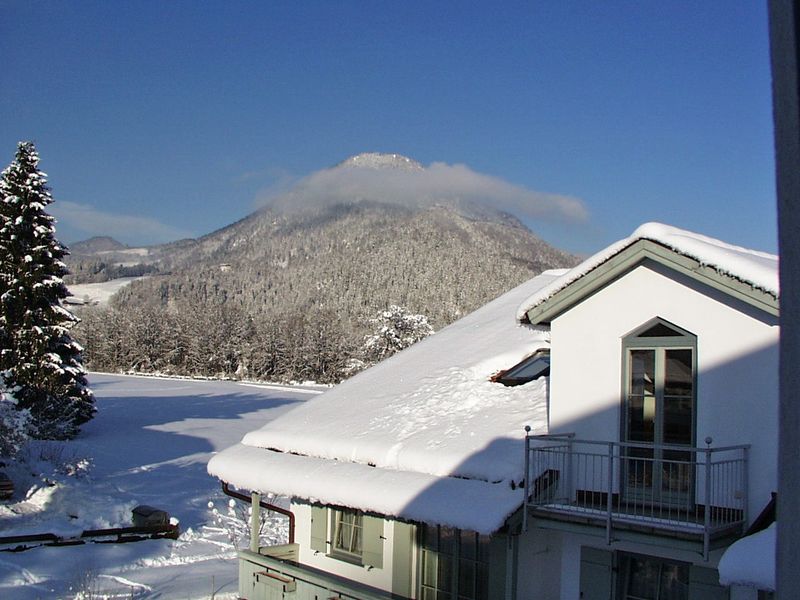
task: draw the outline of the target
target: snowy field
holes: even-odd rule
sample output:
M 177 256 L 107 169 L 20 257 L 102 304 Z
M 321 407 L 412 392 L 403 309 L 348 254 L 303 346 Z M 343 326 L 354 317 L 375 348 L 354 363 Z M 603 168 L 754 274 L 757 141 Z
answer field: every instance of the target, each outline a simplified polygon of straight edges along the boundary
M 106 305 L 111 297 L 118 291 L 132 282 L 143 277 L 124 277 L 98 283 L 74 284 L 69 286 L 69 290 L 70 300 L 74 303 L 80 303 Z
M 181 535 L 178 540 L 149 540 L 124 544 L 97 544 L 57 547 L 40 546 L 23 552 L 0 552 L 0 599 L 90 598 L 163 599 L 236 598 L 237 568 L 234 551 L 227 528 L 219 526 L 209 506 L 210 501 L 224 514 L 230 500 L 220 492 L 219 482 L 206 474 L 206 463 L 214 453 L 239 441 L 245 433 L 316 395 L 321 388 L 252 385 L 230 382 L 178 380 L 99 374 L 92 374 L 89 379 L 97 398 L 98 415 L 75 441 L 42 445 L 31 451 L 30 463 L 40 465 L 45 477 L 22 473 L 17 465 L 5 469 L 23 488 L 9 501 L 0 501 L 0 536 L 51 532 L 61 535 L 77 534 L 86 529 L 128 526 L 132 507 L 142 503 L 164 509 L 180 521 Z M 276 538 L 283 536 L 286 524 L 276 518 L 270 525 Z

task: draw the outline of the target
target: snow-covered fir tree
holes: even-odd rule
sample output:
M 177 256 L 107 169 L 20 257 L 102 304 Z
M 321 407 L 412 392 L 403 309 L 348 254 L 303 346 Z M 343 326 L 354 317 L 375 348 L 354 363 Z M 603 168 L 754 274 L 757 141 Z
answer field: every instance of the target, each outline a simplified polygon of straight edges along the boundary
M 369 321 L 375 328 L 374 333 L 366 337 L 364 345 L 364 355 L 368 364 L 374 364 L 430 335 L 434 332 L 425 315 L 419 314 L 413 314 L 404 307 L 391 304 L 386 310 L 382 311 L 374 318 Z
M 59 304 L 68 294 L 62 279 L 67 269 L 61 260 L 67 251 L 55 238 L 53 217 L 44 210 L 52 201 L 45 174 L 38 169 L 39 157 L 32 142 L 20 142 L 13 162 L 3 171 L 0 180 L 0 373 L 7 388 L 17 400 L 17 409 L 30 411 L 32 434 L 37 437 L 61 439 L 76 436 L 80 425 L 91 419 L 95 411 L 93 394 L 88 387 L 82 362 L 82 348 L 71 337 L 70 328 L 78 319 Z

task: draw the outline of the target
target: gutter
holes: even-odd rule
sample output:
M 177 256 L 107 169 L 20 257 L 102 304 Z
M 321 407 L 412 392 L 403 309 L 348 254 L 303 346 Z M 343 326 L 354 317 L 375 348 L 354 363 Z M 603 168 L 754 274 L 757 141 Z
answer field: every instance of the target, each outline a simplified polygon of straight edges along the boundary
M 289 544 L 293 544 L 295 537 L 295 516 L 293 512 L 278 506 L 259 500 L 257 502 L 260 507 L 273 511 L 288 517 L 289 521 Z M 252 504 L 253 502 L 252 497 L 259 497 L 257 493 L 252 493 L 250 496 L 231 490 L 227 482 L 222 481 L 222 490 L 224 494 L 233 498 Z M 257 511 L 253 511 L 255 516 Z

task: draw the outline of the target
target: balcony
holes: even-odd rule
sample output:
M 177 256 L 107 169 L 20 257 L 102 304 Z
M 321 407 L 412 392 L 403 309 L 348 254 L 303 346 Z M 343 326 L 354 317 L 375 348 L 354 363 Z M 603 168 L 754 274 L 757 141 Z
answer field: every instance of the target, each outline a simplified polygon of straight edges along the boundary
M 352 581 L 344 578 L 297 562 L 299 558 L 298 544 L 286 544 L 281 546 L 261 547 L 257 553 L 249 550 L 240 550 L 239 555 L 239 596 L 244 599 L 259 600 L 278 600 L 286 598 L 317 598 L 321 600 L 401 600 L 400 596 Z
M 531 519 L 556 521 L 577 526 L 604 528 L 607 543 L 634 535 L 658 536 L 681 540 L 699 549 L 706 558 L 712 548 L 740 535 L 747 520 L 748 490 L 747 473 L 748 445 L 711 448 L 710 438 L 705 448 L 575 439 L 572 435 L 528 436 L 525 441 L 526 463 L 524 528 Z

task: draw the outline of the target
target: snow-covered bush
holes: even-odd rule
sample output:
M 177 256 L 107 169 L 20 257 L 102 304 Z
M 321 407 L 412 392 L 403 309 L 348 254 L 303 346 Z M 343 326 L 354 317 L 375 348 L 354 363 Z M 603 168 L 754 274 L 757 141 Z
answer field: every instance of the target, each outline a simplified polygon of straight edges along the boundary
M 374 318 L 370 319 L 370 323 L 375 329 L 373 333 L 365 338 L 363 350 L 366 363 L 374 364 L 432 334 L 434 331 L 426 316 L 421 314 L 412 314 L 403 306 L 391 305 L 386 310 L 382 311 Z
M 80 454 L 75 447 L 67 442 L 58 440 L 30 440 L 19 458 L 29 465 L 31 470 L 53 477 L 63 476 L 80 478 L 87 475 L 92 465 L 92 460 Z
M 208 506 L 212 514 L 212 518 L 215 524 L 226 532 L 228 539 L 235 549 L 243 548 L 249 546 L 250 534 L 250 520 L 252 513 L 252 506 L 230 498 L 222 511 L 218 509 L 213 501 L 209 501 Z M 263 511 L 260 515 L 261 519 L 260 528 L 260 534 L 264 531 L 266 515 Z
M 214 501 L 209 501 L 208 505 L 214 524 L 226 533 L 229 540 L 235 549 L 245 548 L 249 546 L 250 540 L 250 520 L 252 513 L 252 506 L 243 502 L 239 502 L 231 498 L 223 507 L 218 508 Z M 288 531 L 285 517 L 263 509 L 260 512 L 259 546 L 268 546 L 286 543 Z M 271 494 L 265 498 L 270 502 L 274 501 L 275 497 Z

